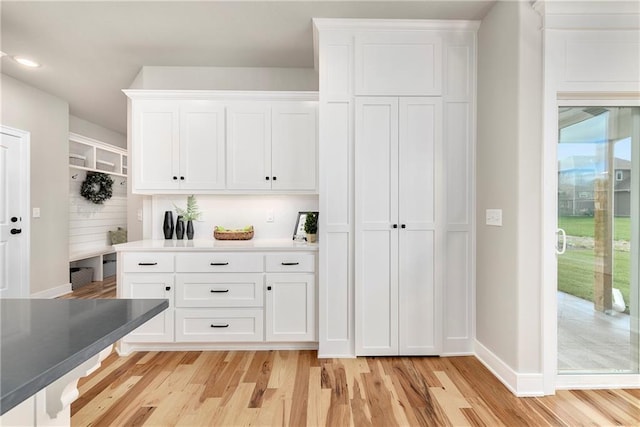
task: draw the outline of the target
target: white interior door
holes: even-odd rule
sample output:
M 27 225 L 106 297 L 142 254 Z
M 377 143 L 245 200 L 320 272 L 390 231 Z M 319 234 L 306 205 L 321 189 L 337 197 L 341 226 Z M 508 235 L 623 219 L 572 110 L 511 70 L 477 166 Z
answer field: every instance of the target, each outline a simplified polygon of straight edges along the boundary
M 398 98 L 357 98 L 356 103 L 356 136 L 355 140 L 356 160 L 356 239 L 358 243 L 355 256 L 356 270 L 356 351 L 358 355 L 398 355 L 398 166 Z
M 400 98 L 399 110 L 399 273 L 399 353 L 403 355 L 438 355 L 440 350 L 440 295 L 436 272 L 436 244 L 438 233 L 437 226 L 442 220 L 437 211 L 439 167 L 441 140 L 441 102 L 439 98 Z
M 28 152 L 29 134 L 2 126 L 1 130 L 0 153 L 0 298 L 11 298 L 28 297 L 29 291 L 28 281 L 29 263 L 29 235 L 28 231 L 29 219 L 28 213 L 29 207 L 29 163 Z

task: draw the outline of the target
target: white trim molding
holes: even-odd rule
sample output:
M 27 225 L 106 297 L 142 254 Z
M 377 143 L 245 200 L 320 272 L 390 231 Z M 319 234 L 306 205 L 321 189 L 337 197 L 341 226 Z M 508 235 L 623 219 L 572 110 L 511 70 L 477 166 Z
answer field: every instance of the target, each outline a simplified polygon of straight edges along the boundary
M 128 98 L 138 100 L 152 100 L 156 99 L 185 100 L 240 101 L 255 101 L 259 100 L 268 101 L 318 101 L 318 91 L 249 91 L 215 90 L 161 90 L 139 89 L 126 89 L 121 91 L 126 94 Z
M 72 292 L 72 284 L 68 283 L 59 286 L 42 291 L 31 294 L 30 298 L 43 299 L 52 299 Z
M 514 370 L 506 363 L 477 340 L 475 342 L 475 350 L 476 358 L 504 384 L 512 393 L 518 397 L 532 397 L 544 395 L 543 380 L 543 373 L 519 373 Z
M 631 388 L 640 388 L 640 376 L 636 374 L 604 374 L 574 375 L 569 374 L 565 375 L 558 375 L 556 379 L 556 390 L 585 389 L 608 389 Z

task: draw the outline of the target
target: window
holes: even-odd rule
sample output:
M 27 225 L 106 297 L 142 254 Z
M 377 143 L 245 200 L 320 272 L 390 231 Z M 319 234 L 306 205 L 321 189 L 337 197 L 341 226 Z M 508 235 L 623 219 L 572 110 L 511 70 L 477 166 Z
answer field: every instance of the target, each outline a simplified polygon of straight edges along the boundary
M 618 181 L 622 181 L 624 179 L 624 175 L 622 170 L 616 170 L 615 173 L 615 180 Z

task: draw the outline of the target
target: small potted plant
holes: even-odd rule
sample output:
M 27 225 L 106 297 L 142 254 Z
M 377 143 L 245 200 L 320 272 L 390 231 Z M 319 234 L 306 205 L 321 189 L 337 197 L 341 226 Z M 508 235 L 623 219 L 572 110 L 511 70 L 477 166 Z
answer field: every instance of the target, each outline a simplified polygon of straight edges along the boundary
M 179 216 L 181 216 L 183 221 L 187 222 L 186 230 L 187 238 L 192 241 L 194 234 L 193 221 L 199 219 L 201 215 L 196 199 L 194 195 L 190 195 L 187 199 L 187 205 L 186 209 L 182 209 L 176 206 L 176 210 Z
M 310 243 L 315 243 L 317 240 L 318 216 L 318 212 L 308 212 L 305 219 L 304 230 L 306 234 L 307 240 Z

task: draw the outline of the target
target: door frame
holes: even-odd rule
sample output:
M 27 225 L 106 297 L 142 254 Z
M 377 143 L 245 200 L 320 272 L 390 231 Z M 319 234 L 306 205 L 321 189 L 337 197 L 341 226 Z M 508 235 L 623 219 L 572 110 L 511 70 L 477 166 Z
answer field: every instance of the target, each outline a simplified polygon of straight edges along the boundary
M 579 93 L 574 92 L 569 94 L 556 93 L 552 104 L 547 104 L 545 114 L 543 169 L 543 262 L 543 305 L 542 309 L 543 337 L 542 343 L 544 394 L 554 394 L 556 390 L 567 389 L 614 388 L 637 387 L 640 382 L 640 374 L 628 374 L 612 375 L 590 374 L 580 375 L 576 374 L 562 375 L 558 374 L 557 365 L 558 348 L 557 343 L 557 260 L 556 251 L 557 239 L 556 235 L 557 225 L 557 195 L 558 185 L 557 181 L 558 171 L 557 156 L 558 134 L 558 108 L 563 107 L 595 106 L 610 107 L 640 107 L 640 100 L 631 99 L 625 93 L 593 93 L 589 92 Z M 640 168 L 640 149 L 631 154 L 636 161 L 632 165 Z M 637 225 L 634 229 L 637 235 Z M 635 236 L 638 241 L 639 236 Z
M 20 267 L 22 270 L 20 288 L 20 296 L 26 298 L 30 297 L 30 221 L 31 217 L 30 212 L 30 132 L 10 127 L 0 124 L 0 133 L 9 135 L 20 139 L 20 172 L 20 193 L 24 195 L 21 202 L 20 210 L 24 216 L 21 226 L 24 239 L 24 243 L 21 248 L 21 253 L 20 257 L 22 261 Z

